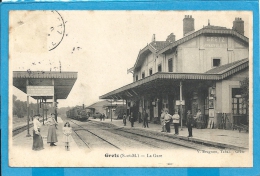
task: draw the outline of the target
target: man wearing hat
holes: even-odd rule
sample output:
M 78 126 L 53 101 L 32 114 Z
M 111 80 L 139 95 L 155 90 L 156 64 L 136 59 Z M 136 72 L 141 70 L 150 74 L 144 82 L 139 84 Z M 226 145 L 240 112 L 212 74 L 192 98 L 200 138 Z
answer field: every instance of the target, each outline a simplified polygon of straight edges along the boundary
M 175 130 L 175 134 L 173 135 L 178 135 L 179 133 L 178 127 L 179 125 L 179 121 L 180 117 L 178 113 L 178 110 L 175 110 L 175 113 L 172 118 L 173 120 Z
M 194 121 L 193 118 L 193 117 L 190 110 L 188 110 L 187 115 L 187 120 L 188 134 L 189 134 L 188 137 L 192 137 L 192 130 L 193 124 L 194 122 L 192 121 Z
M 170 133 L 171 132 L 170 129 L 170 125 L 172 117 L 168 112 L 168 109 L 165 109 L 165 113 L 164 120 L 166 132 Z

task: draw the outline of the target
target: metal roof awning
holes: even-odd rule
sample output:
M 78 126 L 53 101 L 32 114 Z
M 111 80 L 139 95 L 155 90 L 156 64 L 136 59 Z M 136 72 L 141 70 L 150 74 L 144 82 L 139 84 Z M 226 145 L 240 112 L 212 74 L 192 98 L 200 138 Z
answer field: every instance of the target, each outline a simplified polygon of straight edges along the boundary
M 169 73 L 159 72 L 145 78 L 132 83 L 115 90 L 108 93 L 99 97 L 101 99 L 124 99 L 133 97 L 142 94 L 141 92 L 145 91 L 150 91 L 159 90 L 164 87 L 171 86 L 173 86 L 180 85 L 176 82 L 179 80 L 217 80 L 221 79 L 219 75 L 211 74 L 204 74 L 176 73 Z M 171 80 L 170 82 L 168 81 Z
M 14 86 L 25 93 L 27 93 L 27 79 L 28 81 L 28 85 L 31 86 L 54 86 L 54 91 L 56 99 L 66 99 L 70 92 L 73 86 L 77 79 L 77 72 L 55 72 L 45 71 L 47 72 L 41 71 L 14 71 L 13 74 L 13 86 Z M 52 97 L 50 96 L 46 96 L 45 99 L 51 99 Z M 31 96 L 36 99 L 41 97 Z
M 248 68 L 249 64 L 249 60 L 248 59 L 244 59 L 226 68 L 226 65 L 220 66 L 219 70 L 219 72 L 217 73 L 176 73 L 162 72 L 158 72 L 152 75 L 145 78 L 132 83 L 117 89 L 101 96 L 100 95 L 100 99 L 124 99 L 129 98 L 143 94 L 145 92 L 151 91 L 151 92 L 165 89 L 168 85 L 168 87 L 178 86 L 180 80 L 187 80 L 191 82 L 200 81 L 216 81 L 225 79 L 230 76 L 244 69 Z M 223 68 L 222 67 L 226 69 L 220 69 L 221 68 Z

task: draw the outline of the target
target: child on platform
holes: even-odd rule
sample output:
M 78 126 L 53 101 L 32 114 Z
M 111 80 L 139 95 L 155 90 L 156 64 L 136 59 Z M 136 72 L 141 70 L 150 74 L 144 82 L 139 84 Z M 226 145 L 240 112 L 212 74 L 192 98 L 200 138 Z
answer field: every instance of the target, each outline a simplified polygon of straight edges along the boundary
M 63 133 L 64 135 L 63 140 L 65 144 L 65 150 L 68 151 L 70 150 L 71 134 L 72 133 L 71 129 L 69 121 L 68 123 L 67 121 L 64 125 L 63 129 Z

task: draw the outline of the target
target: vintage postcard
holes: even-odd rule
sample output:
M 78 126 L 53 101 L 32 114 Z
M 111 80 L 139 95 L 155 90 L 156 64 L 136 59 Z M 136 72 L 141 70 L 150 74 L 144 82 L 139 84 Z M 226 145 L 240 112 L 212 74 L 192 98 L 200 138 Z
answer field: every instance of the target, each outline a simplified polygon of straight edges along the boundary
M 253 91 L 253 54 L 253 13 L 249 11 L 121 11 L 55 10 L 10 10 L 9 15 L 9 143 L 9 167 L 16 167 L 253 167 L 253 108 L 252 103 Z

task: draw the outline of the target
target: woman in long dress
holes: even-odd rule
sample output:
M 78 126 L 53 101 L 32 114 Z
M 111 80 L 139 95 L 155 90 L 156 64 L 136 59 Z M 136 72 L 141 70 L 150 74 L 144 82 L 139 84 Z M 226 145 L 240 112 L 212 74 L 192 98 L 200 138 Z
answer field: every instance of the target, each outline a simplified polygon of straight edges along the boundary
M 48 143 L 50 143 L 50 146 L 56 146 L 55 143 L 58 142 L 56 131 L 56 127 L 58 124 L 54 117 L 54 114 L 52 113 L 50 118 L 48 118 L 47 122 L 45 123 L 49 125 L 48 131 L 47 142 Z
M 43 146 L 43 140 L 41 135 L 40 132 L 41 122 L 40 124 L 39 119 L 40 115 L 36 115 L 34 116 L 33 125 L 33 143 L 32 150 L 34 150 L 38 151 L 44 149 Z

